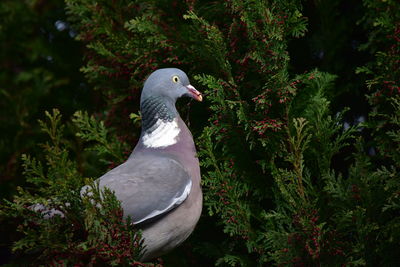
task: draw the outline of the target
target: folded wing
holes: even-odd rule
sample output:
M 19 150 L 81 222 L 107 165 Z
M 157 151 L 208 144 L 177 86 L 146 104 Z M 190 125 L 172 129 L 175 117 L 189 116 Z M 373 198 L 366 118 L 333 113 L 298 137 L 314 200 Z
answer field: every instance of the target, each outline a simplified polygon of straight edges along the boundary
M 126 162 L 113 169 L 98 179 L 101 187 L 106 187 L 114 191 L 117 198 L 121 203 L 125 216 L 130 216 L 135 224 L 142 223 L 164 214 L 178 206 L 186 199 L 190 192 L 191 186 L 191 178 L 179 162 L 173 159 L 166 157 L 150 155 L 131 158 Z

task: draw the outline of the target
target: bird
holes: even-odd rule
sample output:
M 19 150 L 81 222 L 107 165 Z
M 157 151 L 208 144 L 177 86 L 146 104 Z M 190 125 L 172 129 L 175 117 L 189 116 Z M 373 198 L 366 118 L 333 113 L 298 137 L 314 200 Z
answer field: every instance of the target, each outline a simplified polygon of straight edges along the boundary
M 203 198 L 202 194 L 199 162 L 192 134 L 178 112 L 175 105 L 178 98 L 183 97 L 189 97 L 198 101 L 202 101 L 203 95 L 191 85 L 185 72 L 176 68 L 164 68 L 156 70 L 145 80 L 140 99 L 140 108 L 142 124 L 140 137 L 134 149 L 126 161 L 98 178 L 99 188 L 107 188 L 114 192 L 116 198 L 120 201 L 124 216 L 130 216 L 132 221 L 142 232 L 144 251 L 140 260 L 144 262 L 154 259 L 172 250 L 186 240 L 193 231 L 201 215 Z

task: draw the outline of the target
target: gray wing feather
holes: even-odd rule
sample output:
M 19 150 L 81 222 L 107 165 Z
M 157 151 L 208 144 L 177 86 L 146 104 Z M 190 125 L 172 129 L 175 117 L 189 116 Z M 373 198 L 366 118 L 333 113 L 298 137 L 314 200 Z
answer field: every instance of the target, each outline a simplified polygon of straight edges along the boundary
M 112 190 L 121 203 L 125 216 L 131 216 L 134 223 L 140 223 L 165 213 L 179 205 L 185 200 L 190 192 L 191 186 L 191 180 L 189 175 L 184 169 L 180 163 L 173 159 L 164 157 L 157 157 L 153 155 L 147 156 L 135 157 L 120 165 L 99 178 L 100 187 L 106 187 Z

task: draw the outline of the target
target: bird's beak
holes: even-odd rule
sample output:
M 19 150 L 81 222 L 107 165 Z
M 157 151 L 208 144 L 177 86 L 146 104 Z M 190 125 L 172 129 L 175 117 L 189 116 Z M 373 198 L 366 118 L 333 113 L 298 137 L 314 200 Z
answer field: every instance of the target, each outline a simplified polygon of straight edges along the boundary
M 187 85 L 186 87 L 188 91 L 188 95 L 194 99 L 201 102 L 203 98 L 201 93 L 195 89 L 192 85 Z

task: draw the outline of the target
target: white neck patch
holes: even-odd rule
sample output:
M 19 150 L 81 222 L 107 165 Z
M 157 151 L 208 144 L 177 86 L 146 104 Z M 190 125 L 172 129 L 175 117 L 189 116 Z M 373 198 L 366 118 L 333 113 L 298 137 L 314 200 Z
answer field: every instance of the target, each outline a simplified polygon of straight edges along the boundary
M 178 126 L 177 117 L 171 122 L 165 122 L 159 118 L 155 124 L 156 128 L 150 133 L 145 133 L 142 138 L 144 145 L 149 148 L 160 148 L 169 146 L 177 143 L 178 136 L 180 132 L 180 128 Z

